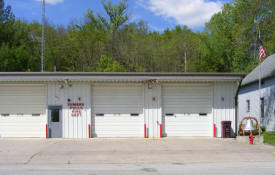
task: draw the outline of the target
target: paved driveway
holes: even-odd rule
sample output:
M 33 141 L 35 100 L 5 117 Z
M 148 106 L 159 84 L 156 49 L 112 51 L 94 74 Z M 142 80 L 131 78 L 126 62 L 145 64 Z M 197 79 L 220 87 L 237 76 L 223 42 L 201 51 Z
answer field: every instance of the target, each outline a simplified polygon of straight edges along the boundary
M 15 164 L 29 165 L 40 164 L 96 164 L 127 164 L 150 163 L 171 163 L 175 164 L 194 163 L 213 163 L 217 162 L 222 163 L 230 162 L 234 163 L 239 162 L 275 162 L 275 147 L 264 145 L 253 145 L 238 143 L 233 139 L 229 139 L 195 138 L 165 138 L 161 139 L 102 139 L 80 140 L 52 139 L 0 139 L 0 165 Z

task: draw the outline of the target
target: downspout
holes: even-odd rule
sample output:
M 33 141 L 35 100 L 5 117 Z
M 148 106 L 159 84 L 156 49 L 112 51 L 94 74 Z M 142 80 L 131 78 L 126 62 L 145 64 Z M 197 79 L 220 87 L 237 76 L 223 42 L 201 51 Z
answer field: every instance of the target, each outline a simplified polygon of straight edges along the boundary
M 238 114 L 239 111 L 238 98 L 239 91 L 242 83 L 243 78 L 243 76 L 239 82 L 238 88 L 235 95 L 235 137 L 237 137 L 238 133 L 238 121 L 239 115 L 238 117 L 239 112 Z

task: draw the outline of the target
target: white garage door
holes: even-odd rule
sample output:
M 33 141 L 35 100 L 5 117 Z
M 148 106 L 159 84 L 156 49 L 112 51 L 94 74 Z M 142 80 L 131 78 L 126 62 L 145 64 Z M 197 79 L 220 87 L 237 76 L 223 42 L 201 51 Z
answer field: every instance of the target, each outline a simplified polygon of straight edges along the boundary
M 168 136 L 210 136 L 211 132 L 211 118 L 212 114 L 211 90 L 211 86 L 207 84 L 165 84 L 162 88 L 163 119 L 163 129 L 164 135 Z
M 92 86 L 92 128 L 92 137 L 143 137 L 144 120 L 143 109 L 143 88 L 142 84 L 124 84 L 114 83 L 112 84 L 97 84 Z
M 2 84 L 0 87 L 0 137 L 45 137 L 46 114 L 46 93 L 44 85 L 37 85 L 15 84 Z

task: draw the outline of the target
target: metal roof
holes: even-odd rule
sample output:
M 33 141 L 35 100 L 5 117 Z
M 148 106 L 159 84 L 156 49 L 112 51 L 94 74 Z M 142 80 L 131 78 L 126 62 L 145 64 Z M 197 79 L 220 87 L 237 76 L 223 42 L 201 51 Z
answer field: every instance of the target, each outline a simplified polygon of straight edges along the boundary
M 229 80 L 233 80 L 233 81 L 242 79 L 244 76 L 244 74 L 238 73 L 179 73 L 172 73 L 150 72 L 0 72 L 0 81 L 59 81 L 67 80 L 74 81 L 131 81 L 146 81 L 150 80 L 163 81 L 186 81 L 184 80 L 193 81 L 191 80 L 198 81 L 212 81 Z
M 271 77 L 275 77 L 275 54 L 273 54 L 265 59 L 261 64 L 262 75 L 261 78 L 264 79 Z M 259 64 L 255 69 L 244 78 L 242 82 L 242 86 L 256 82 L 259 80 Z

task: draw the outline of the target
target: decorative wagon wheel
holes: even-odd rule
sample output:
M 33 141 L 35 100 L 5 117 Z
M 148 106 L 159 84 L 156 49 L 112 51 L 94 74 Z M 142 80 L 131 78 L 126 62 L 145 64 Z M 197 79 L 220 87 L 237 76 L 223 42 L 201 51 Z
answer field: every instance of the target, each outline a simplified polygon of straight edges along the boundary
M 244 129 L 243 131 L 244 124 L 242 123 L 246 120 L 255 120 L 256 124 L 256 130 L 260 129 L 258 127 L 258 119 L 257 121 L 256 117 L 244 117 L 241 121 L 240 126 L 239 124 L 239 129 L 238 133 L 239 137 L 241 134 L 244 135 Z

